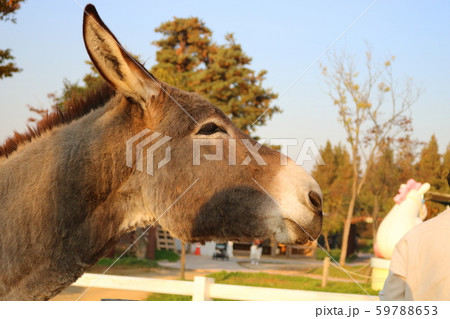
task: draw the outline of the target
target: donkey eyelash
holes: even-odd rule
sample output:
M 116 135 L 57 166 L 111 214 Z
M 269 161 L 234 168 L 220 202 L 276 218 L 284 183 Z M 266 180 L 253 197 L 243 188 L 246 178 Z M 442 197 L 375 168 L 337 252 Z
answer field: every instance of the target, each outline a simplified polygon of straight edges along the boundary
M 204 124 L 197 133 L 197 135 L 210 135 L 221 132 L 223 133 L 227 133 L 225 130 L 218 126 L 213 122 L 209 122 L 209 123 Z

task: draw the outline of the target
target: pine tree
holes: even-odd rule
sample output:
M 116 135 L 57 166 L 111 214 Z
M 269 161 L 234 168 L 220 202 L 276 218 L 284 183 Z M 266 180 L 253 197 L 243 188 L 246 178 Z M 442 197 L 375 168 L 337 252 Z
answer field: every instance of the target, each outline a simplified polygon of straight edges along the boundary
M 182 90 L 199 93 L 225 112 L 238 127 L 247 133 L 255 129 L 257 125 L 262 125 L 276 113 L 281 111 L 277 106 L 269 107 L 271 103 L 278 96 L 270 90 L 262 87 L 266 71 L 263 70 L 257 73 L 248 67 L 252 59 L 245 54 L 239 44 L 237 44 L 232 33 L 226 36 L 226 44 L 218 45 L 211 40 L 212 33 L 199 18 L 182 19 L 177 17 L 173 20 L 162 24 L 155 31 L 163 34 L 163 38 L 153 43 L 159 48 L 156 55 L 157 62 L 150 71 L 159 79 Z M 65 79 L 62 94 L 52 93 L 48 95 L 51 100 L 53 109 L 63 109 L 65 101 L 75 94 L 82 94 L 89 89 L 94 89 L 104 82 L 91 62 L 87 61 L 92 71 L 84 76 L 82 85 Z M 30 110 L 41 115 L 46 114 L 47 111 L 29 105 Z
M 163 38 L 152 43 L 158 47 L 156 55 L 157 64 L 152 67 L 152 72 L 157 78 L 178 88 L 188 91 L 192 91 L 193 82 L 192 73 L 196 71 L 201 65 L 205 66 L 209 65 L 209 59 L 212 52 L 217 49 L 216 45 L 211 43 L 211 30 L 205 26 L 204 22 L 197 18 L 175 18 L 171 21 L 166 22 L 161 24 L 155 31 L 162 34 Z
M 418 157 L 417 147 L 422 144 L 417 141 L 412 139 L 408 134 L 406 137 L 398 140 L 398 144 L 399 146 L 395 158 L 395 164 L 398 175 L 399 187 L 401 183 L 405 183 L 411 178 L 417 178 L 416 173 L 414 168 L 414 164 Z
M 7 77 L 11 77 L 13 74 L 21 71 L 21 69 L 16 66 L 13 62 L 14 58 L 11 54 L 11 49 L 0 49 L 0 79 Z M 14 14 L 20 7 L 20 3 L 24 0 L 0 0 L 0 20 L 9 21 L 15 23 L 16 21 Z
M 423 183 L 428 182 L 431 186 L 430 191 L 443 192 L 446 188 L 446 181 L 445 177 L 441 176 L 442 172 L 442 165 L 441 156 L 438 151 L 438 144 L 434 133 L 431 137 L 429 142 L 422 149 L 419 160 L 415 167 L 417 180 Z M 437 215 L 443 210 L 442 205 L 434 202 L 427 202 L 428 214 L 428 219 Z
M 420 159 L 416 166 L 416 173 L 418 177 L 420 182 L 427 182 L 431 184 L 434 190 L 440 190 L 441 182 L 440 172 L 441 168 L 441 156 L 439 153 L 437 140 L 434 134 L 433 134 L 428 144 L 424 146 L 421 152 Z
M 379 218 L 384 217 L 390 210 L 394 204 L 393 198 L 397 191 L 400 184 L 399 170 L 394 161 L 394 152 L 390 144 L 385 140 L 381 145 L 371 169 L 368 174 L 367 182 L 362 192 L 360 204 L 368 211 L 371 213 L 372 221 L 372 237 L 374 240 L 374 245 L 378 226 L 378 222 Z
M 446 194 L 450 193 L 450 186 L 447 181 L 447 177 L 450 173 L 450 142 L 447 146 L 446 151 L 442 156 L 443 160 L 441 168 L 440 177 L 441 182 L 442 184 L 440 188 L 441 192 L 446 193 Z
M 269 108 L 271 102 L 278 96 L 269 89 L 265 89 L 262 85 L 266 74 L 265 69 L 257 73 L 249 68 L 252 59 L 245 54 L 241 46 L 237 43 L 232 33 L 225 36 L 226 43 L 222 45 L 214 43 L 211 38 L 212 34 L 211 30 L 205 26 L 204 22 L 197 18 L 175 18 L 172 20 L 164 23 L 154 31 L 162 33 L 163 38 L 153 43 L 159 48 L 157 55 L 157 64 L 153 66 L 152 71 L 156 77 L 172 85 L 187 91 L 196 92 L 202 95 L 224 111 L 238 127 L 248 133 L 256 128 L 251 124 L 256 121 L 255 125 L 262 125 L 276 113 L 281 111 L 277 106 Z

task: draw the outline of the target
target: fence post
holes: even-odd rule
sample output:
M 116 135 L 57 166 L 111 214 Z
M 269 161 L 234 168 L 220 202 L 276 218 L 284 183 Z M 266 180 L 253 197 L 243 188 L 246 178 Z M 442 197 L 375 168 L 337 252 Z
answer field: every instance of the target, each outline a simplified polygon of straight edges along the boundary
M 210 278 L 199 276 L 195 276 L 194 279 L 193 297 L 192 301 L 208 301 L 212 300 L 209 296 L 209 286 L 214 283 L 214 278 Z
M 185 274 L 186 256 L 186 243 L 183 241 L 181 241 L 181 250 L 180 267 L 180 276 L 181 280 L 185 280 Z
M 272 257 L 276 257 L 277 253 L 276 251 L 278 247 L 278 245 L 276 241 L 274 234 L 271 239 L 271 255 Z
M 328 279 L 329 273 L 330 261 L 330 257 L 325 257 L 323 264 L 323 269 L 322 280 L 321 287 L 326 287 Z

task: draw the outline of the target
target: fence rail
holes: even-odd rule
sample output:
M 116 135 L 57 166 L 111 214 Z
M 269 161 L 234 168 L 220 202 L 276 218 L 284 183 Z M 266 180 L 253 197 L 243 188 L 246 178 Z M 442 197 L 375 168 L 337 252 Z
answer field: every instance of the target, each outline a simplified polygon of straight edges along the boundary
M 365 295 L 296 290 L 255 287 L 220 284 L 216 284 L 212 278 L 196 276 L 193 281 L 167 280 L 124 276 L 104 275 L 86 273 L 73 284 L 74 286 L 102 288 L 141 291 L 152 293 L 174 294 L 192 296 L 194 301 L 211 300 L 214 298 L 225 299 L 251 301 L 257 300 L 264 301 L 352 301 L 363 301 L 378 300 L 378 297 L 374 296 L 369 297 Z

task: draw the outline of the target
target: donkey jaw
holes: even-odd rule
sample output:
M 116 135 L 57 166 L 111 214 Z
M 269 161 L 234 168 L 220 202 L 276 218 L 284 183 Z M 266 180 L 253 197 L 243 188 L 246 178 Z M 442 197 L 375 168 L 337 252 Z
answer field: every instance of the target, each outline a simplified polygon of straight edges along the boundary
M 282 223 L 278 230 L 274 232 L 275 238 L 278 242 L 286 244 L 296 244 L 303 245 L 316 240 L 320 236 L 322 225 L 322 217 L 317 215 L 315 212 L 305 209 L 304 213 L 291 214 L 286 217 L 285 211 L 281 212 Z M 300 218 L 297 216 L 303 216 L 305 215 L 309 218 Z
M 301 245 L 305 245 L 316 240 L 320 234 L 320 230 L 313 233 L 312 229 L 307 230 L 300 224 L 289 218 L 285 218 L 284 223 L 285 225 L 283 231 L 275 233 L 275 237 L 276 241 L 285 244 Z

